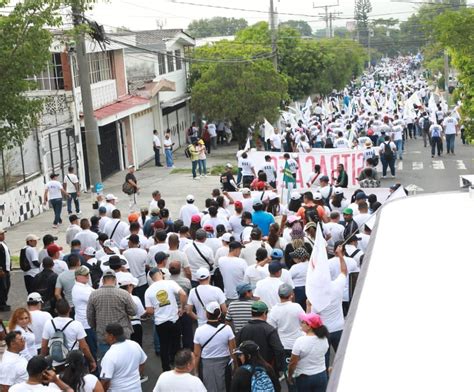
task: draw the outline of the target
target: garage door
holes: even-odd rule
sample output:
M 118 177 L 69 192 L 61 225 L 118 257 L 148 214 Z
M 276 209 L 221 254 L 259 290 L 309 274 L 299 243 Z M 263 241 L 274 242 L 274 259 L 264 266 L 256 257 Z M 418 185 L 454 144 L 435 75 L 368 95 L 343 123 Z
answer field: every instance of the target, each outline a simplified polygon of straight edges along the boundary
M 133 125 L 134 139 L 136 146 L 136 151 L 137 155 L 138 165 L 140 165 L 149 160 L 153 158 L 154 154 L 153 149 L 153 130 L 155 129 L 153 117 L 152 109 L 148 109 L 133 115 Z

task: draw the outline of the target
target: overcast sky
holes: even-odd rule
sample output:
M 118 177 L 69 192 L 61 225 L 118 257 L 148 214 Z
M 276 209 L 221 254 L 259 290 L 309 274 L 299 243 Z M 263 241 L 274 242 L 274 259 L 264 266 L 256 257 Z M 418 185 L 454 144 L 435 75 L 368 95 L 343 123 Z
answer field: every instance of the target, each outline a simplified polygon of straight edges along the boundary
M 109 0 L 109 2 L 100 2 L 94 5 L 94 10 L 88 14 L 107 27 L 113 27 L 124 26 L 130 29 L 140 30 L 156 28 L 158 23 L 163 24 L 163 28 L 186 28 L 192 20 L 217 16 L 244 18 L 251 24 L 268 19 L 269 0 L 172 0 Z M 318 14 L 324 12 L 323 8 L 313 8 L 313 4 L 317 6 L 336 4 L 338 0 L 314 0 L 274 0 L 279 14 L 279 21 L 284 21 L 290 19 L 299 19 L 308 21 L 314 30 L 324 27 L 324 23 Z M 401 2 L 393 2 L 389 0 L 372 0 L 373 12 L 369 15 L 374 18 L 379 17 L 405 19 L 417 8 L 413 5 Z M 336 25 L 345 25 L 346 21 L 353 17 L 354 9 L 354 0 L 339 0 L 339 6 L 329 8 L 334 12 L 342 12 Z M 230 10 L 193 5 L 188 3 L 211 5 L 261 11 L 262 12 L 248 12 L 241 10 Z M 179 1 L 188 2 L 187 4 L 178 4 Z M 303 15 L 288 15 L 288 13 L 299 14 Z

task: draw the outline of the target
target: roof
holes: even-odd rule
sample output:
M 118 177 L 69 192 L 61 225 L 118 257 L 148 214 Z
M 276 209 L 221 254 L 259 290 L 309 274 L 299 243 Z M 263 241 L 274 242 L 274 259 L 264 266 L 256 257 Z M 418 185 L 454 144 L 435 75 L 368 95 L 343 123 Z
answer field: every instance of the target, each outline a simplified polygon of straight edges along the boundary
M 124 117 L 130 114 L 129 111 L 133 108 L 142 105 L 149 104 L 150 100 L 145 98 L 136 96 L 126 95 L 114 103 L 96 110 L 94 111 L 94 115 L 97 120 L 102 120 L 109 117 L 114 116 L 118 118 Z
M 136 31 L 135 33 L 137 36 L 144 35 L 144 36 L 149 35 L 165 40 L 174 38 L 179 34 L 184 34 L 190 38 L 190 39 L 194 40 L 194 37 L 191 36 L 181 29 L 157 29 L 153 30 L 148 30 Z

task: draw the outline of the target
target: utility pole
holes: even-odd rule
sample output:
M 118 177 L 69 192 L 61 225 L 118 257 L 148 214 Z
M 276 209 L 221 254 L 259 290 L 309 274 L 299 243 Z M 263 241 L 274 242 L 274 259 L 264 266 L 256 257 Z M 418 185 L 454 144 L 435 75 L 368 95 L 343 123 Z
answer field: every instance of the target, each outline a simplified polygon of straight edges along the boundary
M 368 62 L 369 60 L 368 68 L 372 67 L 371 66 L 372 55 L 371 52 L 371 37 L 372 37 L 374 32 L 372 28 L 368 27 Z
M 445 50 L 444 53 L 444 66 L 445 90 L 445 94 L 446 104 L 448 104 L 449 96 L 449 58 L 447 50 Z
M 333 20 L 335 20 L 336 16 L 341 14 L 341 12 L 333 12 L 329 13 L 329 25 L 330 33 L 329 37 L 332 38 L 334 38 L 334 31 L 333 24 Z
M 331 7 L 335 7 L 339 6 L 339 0 L 338 0 L 336 5 L 332 5 L 316 6 L 313 2 L 313 8 L 324 8 L 325 13 L 321 14 L 321 13 L 318 15 L 322 15 L 324 18 L 326 26 L 326 38 L 331 38 L 332 22 L 329 12 L 329 8 Z
M 270 22 L 271 38 L 271 42 L 273 57 L 273 64 L 276 71 L 278 71 L 278 61 L 277 48 L 277 44 L 276 39 L 277 41 L 276 32 L 276 23 L 275 18 L 274 1 L 270 0 Z
M 98 127 L 94 116 L 91 87 L 90 85 L 89 66 L 86 51 L 84 33 L 77 34 L 76 50 L 76 54 L 78 73 L 81 91 L 83 114 L 84 121 L 87 156 L 88 169 L 91 192 L 97 184 L 102 182 L 98 149 L 100 142 Z M 76 27 L 83 24 L 83 9 L 77 6 L 72 7 L 74 26 Z

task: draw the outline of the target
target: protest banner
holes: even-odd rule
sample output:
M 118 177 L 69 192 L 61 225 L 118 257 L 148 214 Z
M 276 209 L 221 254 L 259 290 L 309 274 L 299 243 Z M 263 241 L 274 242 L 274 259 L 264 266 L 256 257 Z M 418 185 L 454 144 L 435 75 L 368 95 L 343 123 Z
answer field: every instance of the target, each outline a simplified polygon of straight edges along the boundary
M 296 154 L 298 157 L 297 161 L 299 167 L 296 179 L 296 188 L 304 188 L 306 181 L 312 173 L 315 165 L 321 165 L 321 175 L 327 175 L 332 183 L 334 177 L 337 177 L 336 170 L 339 163 L 343 164 L 348 176 L 348 183 L 349 187 L 357 187 L 358 183 L 357 178 L 364 167 L 364 155 L 363 150 L 335 149 L 314 149 L 309 153 L 300 153 Z M 284 152 L 251 151 L 248 155 L 254 164 L 256 171 L 260 170 L 265 164 L 264 156 L 270 155 L 273 163 L 278 174 L 277 182 L 277 186 L 281 187 L 283 183 L 283 170 L 285 165 Z

